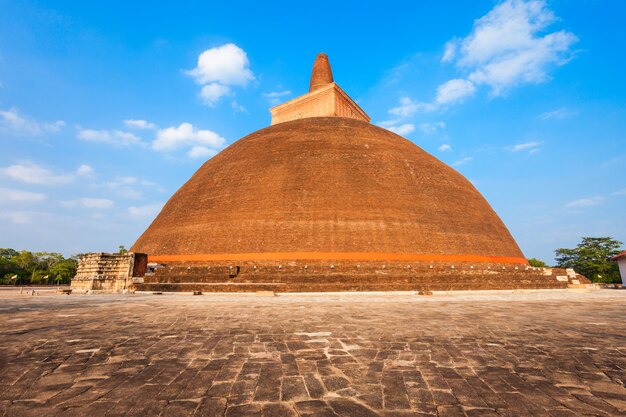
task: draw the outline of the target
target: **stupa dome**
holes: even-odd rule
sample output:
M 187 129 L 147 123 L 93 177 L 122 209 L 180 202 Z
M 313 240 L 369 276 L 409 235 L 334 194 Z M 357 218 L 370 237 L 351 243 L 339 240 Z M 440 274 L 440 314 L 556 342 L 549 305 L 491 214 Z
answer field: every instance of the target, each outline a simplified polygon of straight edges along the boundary
M 478 191 L 464 176 L 409 141 L 392 132 L 370 124 L 359 117 L 303 117 L 279 123 L 255 132 L 237 141 L 209 160 L 173 195 L 153 222 L 132 247 L 131 251 L 147 253 L 152 261 L 290 260 L 305 259 L 328 260 L 340 259 L 526 263 L 521 251 L 502 221 Z
M 289 261 L 314 260 L 318 263 L 337 261 L 367 261 L 384 268 L 387 261 L 450 262 L 527 264 L 520 249 L 499 217 L 472 184 L 459 173 L 409 141 L 392 132 L 370 124 L 370 118 L 334 81 L 328 57 L 322 53 L 317 56 L 312 73 L 309 93 L 272 108 L 272 125 L 240 139 L 209 160 L 173 195 L 153 222 L 132 247 L 132 251 L 148 254 L 150 261 L 163 263 L 222 262 L 240 261 L 252 266 L 261 261 L 266 268 Z

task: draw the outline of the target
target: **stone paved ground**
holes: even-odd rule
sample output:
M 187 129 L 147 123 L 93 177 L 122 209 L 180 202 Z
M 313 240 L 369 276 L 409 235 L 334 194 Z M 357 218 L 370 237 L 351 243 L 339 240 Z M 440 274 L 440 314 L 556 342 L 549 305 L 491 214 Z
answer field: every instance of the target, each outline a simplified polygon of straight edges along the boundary
M 165 295 L 23 296 L 0 290 L 0 415 L 14 416 L 286 416 L 374 416 L 397 417 L 420 416 L 530 416 L 626 415 L 626 291 L 599 290 L 591 292 L 559 291 L 515 294 L 423 296 L 404 294 L 372 295 L 295 295 L 268 297 L 249 295 Z

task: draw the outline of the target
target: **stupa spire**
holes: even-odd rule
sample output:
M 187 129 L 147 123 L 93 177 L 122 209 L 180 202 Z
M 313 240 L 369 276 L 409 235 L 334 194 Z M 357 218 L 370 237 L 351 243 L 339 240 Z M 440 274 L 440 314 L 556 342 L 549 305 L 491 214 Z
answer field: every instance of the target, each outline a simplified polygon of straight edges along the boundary
M 329 84 L 333 82 L 333 77 L 331 67 L 327 55 L 324 53 L 319 53 L 316 58 L 313 67 L 310 83 L 310 87 L 309 92 L 312 92 Z
M 319 53 L 316 58 L 313 67 L 310 83 L 310 88 L 308 93 L 273 107 L 270 110 L 272 117 L 271 125 L 304 118 L 323 117 L 341 117 L 354 119 L 369 123 L 370 119 L 368 115 L 334 82 L 332 72 L 328 58 L 325 53 Z

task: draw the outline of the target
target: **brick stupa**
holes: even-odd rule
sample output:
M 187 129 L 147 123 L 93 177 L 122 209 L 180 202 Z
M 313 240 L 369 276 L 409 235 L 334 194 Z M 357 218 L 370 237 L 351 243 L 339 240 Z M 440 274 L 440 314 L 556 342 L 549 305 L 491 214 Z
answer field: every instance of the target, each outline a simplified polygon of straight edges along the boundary
M 485 199 L 463 175 L 399 135 L 369 123 L 369 117 L 334 81 L 327 55 L 319 54 L 314 64 L 309 93 L 272 108 L 272 125 L 240 139 L 209 160 L 170 198 L 154 221 L 130 250 L 148 254 L 148 261 L 161 265 L 137 289 L 165 291 L 260 291 L 413 290 L 515 288 L 550 288 L 568 286 L 548 273 L 530 268 L 520 249 L 503 223 Z

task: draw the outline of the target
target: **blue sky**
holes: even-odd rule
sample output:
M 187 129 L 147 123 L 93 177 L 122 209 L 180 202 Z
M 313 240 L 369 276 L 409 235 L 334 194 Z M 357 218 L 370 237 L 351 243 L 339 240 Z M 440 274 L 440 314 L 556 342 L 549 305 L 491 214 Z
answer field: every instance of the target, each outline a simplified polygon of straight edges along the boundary
M 626 84 L 624 80 L 626 33 L 626 3 L 615 0 L 385 2 L 377 4 L 360 2 L 271 2 L 171 2 L 155 6 L 154 2 L 0 1 L 0 247 L 72 253 L 115 250 L 121 244 L 129 247 L 147 226 L 165 201 L 206 159 L 234 141 L 270 123 L 269 107 L 306 92 L 314 56 L 321 51 L 328 53 L 336 81 L 370 115 L 374 123 L 396 131 L 461 172 L 475 184 L 505 222 L 527 256 L 552 261 L 554 248 L 575 246 L 582 236 L 610 236 L 626 242 Z

